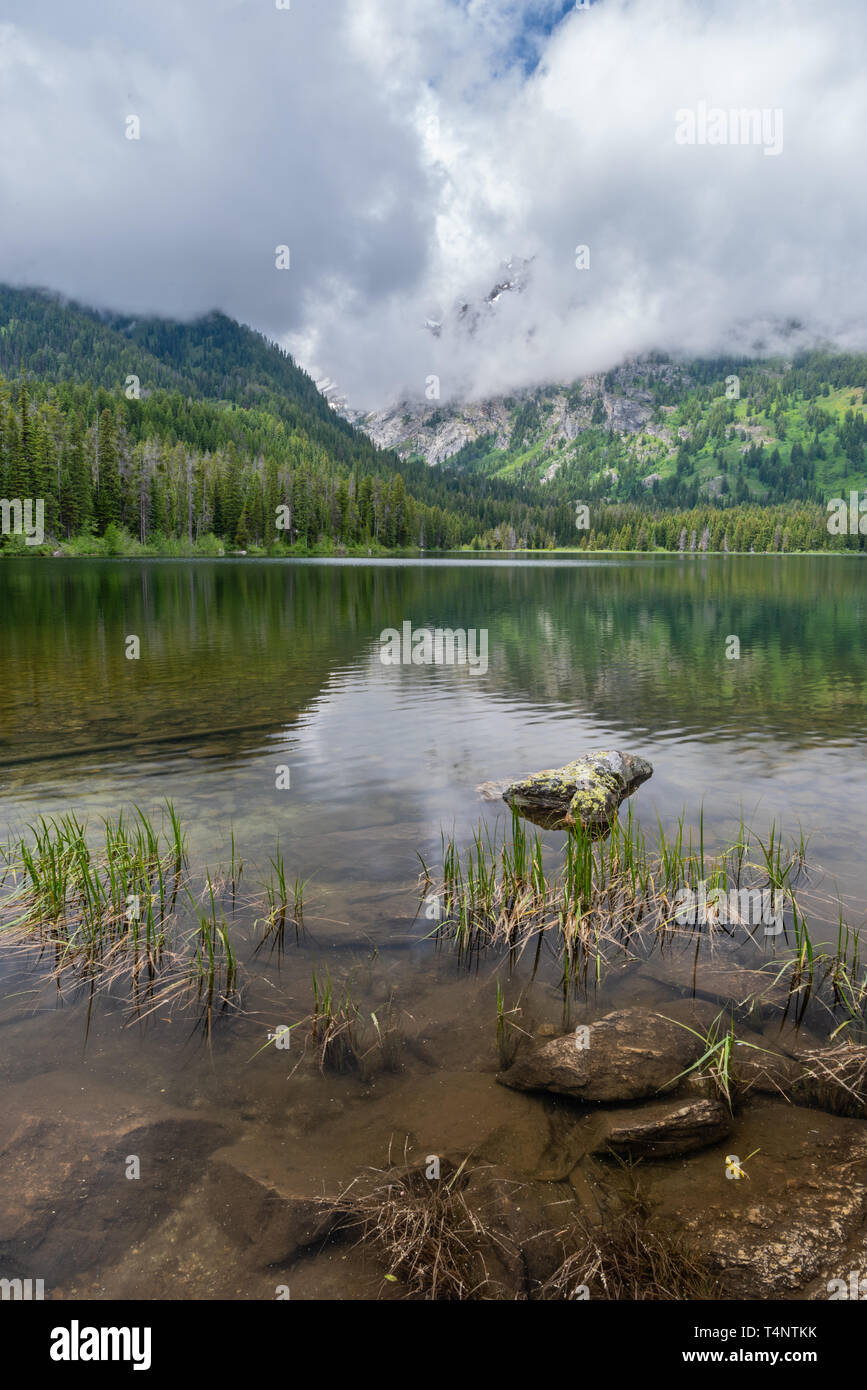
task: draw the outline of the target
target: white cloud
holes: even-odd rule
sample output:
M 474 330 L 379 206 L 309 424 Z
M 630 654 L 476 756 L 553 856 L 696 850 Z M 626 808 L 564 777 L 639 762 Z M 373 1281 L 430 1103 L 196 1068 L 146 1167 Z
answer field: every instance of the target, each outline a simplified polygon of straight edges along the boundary
M 528 18 L 552 22 L 564 8 L 555 0 L 293 0 L 290 12 L 257 4 L 118 0 L 107 20 L 100 5 L 32 7 L 6 0 L 10 23 L 0 30 L 0 278 L 50 285 L 93 303 L 182 315 L 217 306 L 288 341 L 301 360 L 364 406 L 423 391 L 427 376 L 440 375 L 444 391 L 481 395 L 593 370 L 652 346 L 701 352 L 776 340 L 782 325 L 796 319 L 805 336 L 865 344 L 865 183 L 861 174 L 867 95 L 861 69 L 867 22 L 861 0 L 727 0 L 601 0 L 587 12 L 570 12 L 549 36 L 524 34 Z M 676 144 L 675 111 L 706 106 L 782 110 L 784 147 L 777 158 L 754 146 Z M 448 317 L 456 299 L 482 300 L 508 256 L 533 257 L 525 293 L 503 295 L 470 336 Z M 142 141 L 125 141 L 122 122 L 130 111 L 142 115 Z M 537 44 L 543 62 L 530 76 L 514 55 Z M 291 244 L 292 271 L 274 271 L 273 247 Z M 574 269 L 576 244 L 591 247 L 591 270 Z M 438 340 L 422 327 L 430 314 L 447 316 Z

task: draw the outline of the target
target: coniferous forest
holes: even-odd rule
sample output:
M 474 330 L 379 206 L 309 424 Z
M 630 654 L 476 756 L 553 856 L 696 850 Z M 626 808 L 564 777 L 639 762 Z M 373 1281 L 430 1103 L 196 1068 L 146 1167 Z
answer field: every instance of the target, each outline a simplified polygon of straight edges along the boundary
M 624 443 L 611 431 L 590 429 L 556 486 L 543 486 L 529 469 L 484 470 L 471 448 L 440 467 L 380 449 L 335 411 L 288 353 L 220 313 L 186 324 L 100 314 L 42 293 L 0 288 L 0 497 L 44 499 L 45 545 L 26 547 L 20 534 L 1 537 L 6 552 L 217 554 L 232 550 L 275 553 L 541 549 L 779 552 L 865 548 L 865 535 L 832 534 L 814 460 L 828 457 L 821 435 L 830 431 L 844 473 L 863 467 L 865 428 L 860 399 L 867 373 L 863 359 L 810 357 L 792 381 L 811 438 L 789 440 L 785 463 L 778 447 L 750 444 L 741 455 L 735 487 L 728 487 L 721 448 L 738 434 L 734 410 L 714 398 L 713 374 L 706 363 L 694 367 L 690 389 L 661 388 L 658 409 L 675 409 L 691 427 L 650 491 L 631 483 Z M 858 378 L 863 384 L 838 424 L 815 402 Z M 701 457 L 714 448 L 724 483 L 717 496 L 702 493 L 698 480 Z M 786 439 L 779 387 L 761 405 Z M 592 501 L 590 524 L 577 530 L 572 489 Z M 519 449 L 533 428 L 533 408 L 522 406 Z M 755 392 L 767 386 L 754 367 Z

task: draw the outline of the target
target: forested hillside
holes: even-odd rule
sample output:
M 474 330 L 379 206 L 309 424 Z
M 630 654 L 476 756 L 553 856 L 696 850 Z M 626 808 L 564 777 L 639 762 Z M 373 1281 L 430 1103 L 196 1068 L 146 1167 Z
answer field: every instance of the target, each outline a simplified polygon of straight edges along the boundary
M 43 293 L 0 288 L 0 498 L 44 498 L 47 547 L 124 554 L 144 545 L 161 553 L 267 550 L 529 548 L 730 550 L 863 549 L 867 536 L 828 534 L 827 501 L 866 484 L 864 403 L 867 358 L 812 353 L 787 364 L 764 362 L 671 363 L 662 357 L 627 365 L 599 378 L 503 401 L 491 433 L 479 428 L 446 463 L 431 467 L 418 446 L 399 457 L 334 412 L 313 382 L 281 348 L 216 312 L 190 324 L 101 314 Z M 422 411 L 419 437 L 460 416 L 460 407 Z M 21 536 L 0 537 L 5 550 L 21 551 Z M 578 504 L 586 504 L 589 519 L 577 525 Z
M 567 386 L 553 386 L 484 402 L 397 409 L 362 418 L 374 440 L 394 447 L 406 458 L 418 457 L 476 477 L 519 482 L 565 500 L 687 510 L 707 504 L 722 507 L 751 503 L 826 502 L 832 496 L 867 487 L 867 427 L 864 416 L 867 356 L 816 351 L 796 355 L 793 359 L 678 361 L 657 353 Z
M 455 547 L 503 522 L 545 545 L 554 538 L 554 505 L 533 506 L 513 483 L 483 482 L 432 472 L 424 463 L 401 462 L 335 413 L 312 381 L 285 352 L 256 333 L 217 313 L 189 324 L 101 315 L 48 295 L 5 288 L 0 295 L 0 469 L 1 496 L 45 498 L 47 531 L 57 539 L 124 529 L 140 543 L 199 542 L 210 535 L 234 547 L 314 544 Z M 284 530 L 277 530 L 277 507 L 285 507 Z

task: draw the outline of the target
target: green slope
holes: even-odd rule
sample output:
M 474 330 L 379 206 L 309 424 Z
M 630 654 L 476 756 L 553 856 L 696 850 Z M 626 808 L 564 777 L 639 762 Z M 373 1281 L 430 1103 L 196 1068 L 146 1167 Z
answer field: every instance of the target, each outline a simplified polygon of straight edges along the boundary
M 527 499 L 519 488 L 463 479 L 378 449 L 366 435 L 334 412 L 309 376 L 284 351 L 258 333 L 216 312 L 189 323 L 99 312 L 42 291 L 0 287 L 0 496 L 47 498 L 50 536 L 69 537 L 92 523 L 102 535 L 110 521 L 138 536 L 182 539 L 214 533 L 231 545 L 271 545 L 290 539 L 295 544 L 455 547 L 503 522 L 546 543 L 553 538 L 553 507 Z M 278 504 L 290 507 L 293 520 L 285 537 L 274 533 L 273 515 Z M 97 465 L 101 439 L 106 444 L 111 497 L 106 500 Z M 128 398 L 127 385 L 136 377 L 141 397 Z
M 498 449 L 492 436 L 467 445 L 445 465 L 462 473 L 519 482 L 529 489 L 541 484 L 555 497 L 670 507 L 693 507 L 707 501 L 781 503 L 795 501 L 821 502 L 850 489 L 867 489 L 867 427 L 864 419 L 867 355 L 810 352 L 788 361 L 738 359 L 683 363 L 669 372 L 667 360 L 656 359 L 609 372 L 602 385 L 541 388 L 529 401 L 510 402 L 508 446 Z M 638 404 L 644 418 L 635 429 L 616 428 L 618 405 Z M 563 438 L 561 411 L 566 406 L 577 432 L 575 439 Z
M 811 352 L 783 361 L 674 362 L 659 354 L 620 367 L 591 382 L 546 388 L 502 403 L 497 432 L 475 440 L 440 467 L 385 451 L 333 411 L 310 377 L 278 345 L 218 312 L 188 323 L 94 311 L 46 292 L 0 287 L 0 498 L 45 498 L 48 536 L 56 542 L 109 537 L 111 547 L 215 545 L 275 549 L 322 547 L 531 548 L 580 545 L 584 548 L 863 549 L 864 536 L 830 541 L 825 524 L 827 498 L 867 488 L 864 410 L 867 356 Z M 575 506 L 580 500 L 591 508 L 590 530 L 576 535 Z M 430 414 L 431 429 L 460 410 L 445 406 Z M 289 509 L 286 530 L 275 523 L 279 507 Z M 3 549 L 21 549 L 19 538 L 1 537 Z M 132 376 L 140 382 L 140 398 L 126 394 Z M 738 376 L 737 398 L 726 388 Z
M 216 311 L 189 323 L 98 312 L 46 292 L 0 287 L 0 374 L 11 380 L 23 374 L 44 379 L 85 383 L 116 393 L 132 375 L 138 377 L 143 395 L 156 390 L 176 391 L 190 397 L 264 409 L 303 429 L 337 457 L 347 459 L 370 455 L 370 441 L 333 411 L 310 377 L 283 350 L 257 332 Z

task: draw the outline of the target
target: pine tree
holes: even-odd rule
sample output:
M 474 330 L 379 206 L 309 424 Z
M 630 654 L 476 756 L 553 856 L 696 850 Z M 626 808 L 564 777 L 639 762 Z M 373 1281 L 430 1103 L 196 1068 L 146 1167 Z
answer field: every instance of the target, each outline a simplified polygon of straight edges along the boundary
M 243 506 L 243 489 L 240 463 L 234 442 L 230 442 L 227 451 L 224 484 L 223 524 L 225 537 L 230 540 L 234 540 Z
M 164 536 L 167 531 L 167 514 L 165 492 L 162 470 L 156 467 L 151 478 L 150 483 L 149 531 L 159 536 Z
M 121 520 L 121 477 L 119 467 L 114 418 L 110 409 L 104 409 L 99 417 L 97 451 L 97 475 L 96 518 L 98 534 L 103 535 L 110 524 L 120 525 Z

